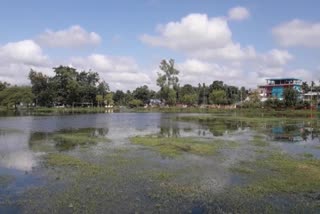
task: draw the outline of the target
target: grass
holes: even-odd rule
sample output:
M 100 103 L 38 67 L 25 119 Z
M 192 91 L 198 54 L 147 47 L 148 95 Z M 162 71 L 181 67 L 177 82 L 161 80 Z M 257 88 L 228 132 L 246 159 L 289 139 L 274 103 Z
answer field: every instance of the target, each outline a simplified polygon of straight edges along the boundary
M 253 138 L 250 142 L 252 145 L 260 147 L 266 147 L 270 145 L 268 142 L 263 139 L 265 137 L 257 135 L 255 136 L 253 136 Z
M 72 156 L 64 154 L 58 153 L 47 154 L 45 163 L 47 166 L 54 167 L 63 167 L 70 168 L 79 169 L 81 173 L 81 175 L 94 175 L 98 173 L 101 169 L 99 166 L 91 163 Z
M 0 187 L 3 188 L 7 187 L 8 185 L 14 181 L 14 177 L 9 175 L 0 175 Z
M 171 137 L 167 138 L 166 137 L 150 136 L 137 136 L 130 139 L 132 143 L 149 147 L 163 155 L 173 157 L 175 157 L 184 153 L 188 153 L 198 155 L 211 155 L 217 152 L 221 148 L 228 147 L 228 148 L 237 146 L 236 142 L 219 140 L 209 141 L 200 139 L 190 138 L 175 138 Z
M 62 151 L 73 149 L 77 146 L 82 146 L 99 143 L 100 142 L 110 142 L 110 140 L 103 135 L 105 134 L 96 134 L 99 133 L 94 130 L 96 129 L 80 129 L 76 130 L 66 130 L 58 132 L 52 133 L 54 134 L 48 133 L 33 133 L 30 140 L 29 144 L 33 150 L 53 151 L 54 147 L 51 147 L 48 143 L 54 143 L 55 149 Z
M 309 192 L 318 191 L 320 187 L 320 160 L 307 158 L 302 159 L 294 158 L 288 155 L 284 154 L 275 153 L 264 159 L 258 160 L 255 162 L 255 166 L 260 169 L 263 169 L 263 172 L 257 170 L 253 175 L 258 178 L 254 182 L 243 188 L 240 190 L 252 196 L 259 195 L 263 195 L 273 193 L 294 193 Z
M 252 169 L 244 166 L 239 166 L 237 167 L 231 167 L 230 170 L 231 171 L 235 173 L 246 174 L 251 174 L 255 172 L 256 171 Z
M 91 136 L 90 133 L 82 132 L 70 132 L 66 133 L 58 133 L 53 135 L 52 138 L 53 140 L 57 142 L 56 145 L 58 147 L 64 150 L 72 148 L 78 145 L 82 146 L 88 144 L 94 144 L 100 142 L 108 142 L 110 141 L 106 138 L 94 136 Z

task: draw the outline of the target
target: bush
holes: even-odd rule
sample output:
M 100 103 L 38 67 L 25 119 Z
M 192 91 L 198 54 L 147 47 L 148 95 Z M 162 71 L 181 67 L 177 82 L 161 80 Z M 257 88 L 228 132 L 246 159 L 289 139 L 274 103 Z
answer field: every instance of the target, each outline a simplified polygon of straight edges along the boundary
M 134 108 L 143 106 L 143 102 L 141 100 L 137 99 L 134 99 L 129 102 L 129 106 L 130 108 Z

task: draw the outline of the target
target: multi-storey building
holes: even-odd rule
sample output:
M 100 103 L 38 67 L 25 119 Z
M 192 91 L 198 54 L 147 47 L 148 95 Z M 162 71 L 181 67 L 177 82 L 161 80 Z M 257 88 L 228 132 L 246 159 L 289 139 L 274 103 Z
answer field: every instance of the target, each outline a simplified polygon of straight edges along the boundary
M 280 100 L 283 100 L 283 93 L 285 88 L 291 88 L 295 89 L 300 95 L 302 92 L 302 80 L 294 78 L 275 78 L 273 79 L 267 79 L 267 84 L 259 86 L 259 90 L 262 100 L 265 100 L 269 98 L 276 98 Z

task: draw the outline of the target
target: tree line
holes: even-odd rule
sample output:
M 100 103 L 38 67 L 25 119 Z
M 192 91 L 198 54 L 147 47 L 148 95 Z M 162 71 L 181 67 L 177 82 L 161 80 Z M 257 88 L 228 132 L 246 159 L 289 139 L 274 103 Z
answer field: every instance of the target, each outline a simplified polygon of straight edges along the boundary
M 169 60 L 162 60 L 159 67 L 160 71 L 156 82 L 159 87 L 159 91 L 155 91 L 151 89 L 146 85 L 140 86 L 133 90 L 121 91 L 123 90 L 110 91 L 108 83 L 100 78 L 99 73 L 92 71 L 78 71 L 74 68 L 67 66 L 61 66 L 54 68 L 54 76 L 48 76 L 41 72 L 32 70 L 30 71 L 28 76 L 31 86 L 12 86 L 5 82 L 0 82 L 0 105 L 5 106 L 16 106 L 21 104 L 44 107 L 63 106 L 94 106 L 113 105 L 135 107 L 143 106 L 150 103 L 150 100 L 156 100 L 166 105 L 173 105 L 180 104 L 192 106 L 211 104 L 224 105 L 236 104 L 246 99 L 250 95 L 250 105 L 256 105 L 260 101 L 255 93 L 251 93 L 244 87 L 239 88 L 235 86 L 225 84 L 223 81 L 216 80 L 208 85 L 199 83 L 196 87 L 190 84 L 180 85 L 179 78 L 180 71 L 176 69 L 174 59 Z M 288 106 L 296 103 L 297 95 L 295 91 L 288 91 L 286 97 Z M 309 86 L 305 81 L 302 86 L 304 91 L 310 90 L 311 88 L 315 91 L 320 88 L 314 85 Z M 270 103 L 275 101 L 271 100 L 267 102 Z

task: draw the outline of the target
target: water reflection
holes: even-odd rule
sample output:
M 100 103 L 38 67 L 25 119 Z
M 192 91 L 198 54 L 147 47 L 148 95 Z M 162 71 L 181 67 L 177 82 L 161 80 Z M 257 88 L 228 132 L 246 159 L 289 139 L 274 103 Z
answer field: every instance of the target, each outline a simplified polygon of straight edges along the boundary
M 61 130 L 57 132 L 51 133 L 35 132 L 31 134 L 28 142 L 30 150 L 34 151 L 38 151 L 47 152 L 54 150 L 59 151 L 68 151 L 77 148 L 78 146 L 82 146 L 95 145 L 99 142 L 103 142 L 106 138 L 109 132 L 109 128 L 86 128 L 82 129 Z
M 33 152 L 29 150 L 28 145 L 29 134 L 22 132 L 15 132 L 9 131 L 9 133 L 2 131 L 0 133 L 0 168 L 2 167 L 12 169 L 24 171 L 31 171 L 34 166 L 35 168 L 38 164 L 38 158 L 41 154 Z
M 302 121 L 279 122 L 247 121 L 243 121 L 230 118 L 211 118 L 207 120 L 201 120 L 197 121 L 202 125 L 198 129 L 198 136 L 204 136 L 208 135 L 208 131 L 212 135 L 216 137 L 223 136 L 227 136 L 234 133 L 238 134 L 241 132 L 255 131 L 256 132 L 268 136 L 268 139 L 273 141 L 290 142 L 295 142 L 320 140 L 319 121 L 306 122 Z

